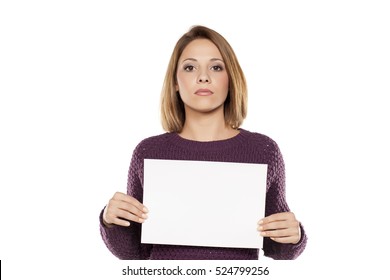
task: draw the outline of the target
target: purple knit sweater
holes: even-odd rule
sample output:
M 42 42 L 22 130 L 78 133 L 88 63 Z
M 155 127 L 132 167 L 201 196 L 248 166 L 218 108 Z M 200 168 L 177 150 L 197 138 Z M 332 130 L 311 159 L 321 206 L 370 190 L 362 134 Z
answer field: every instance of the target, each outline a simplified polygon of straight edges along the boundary
M 276 213 L 290 211 L 285 198 L 285 175 L 283 158 L 277 145 L 273 140 L 264 135 L 240 129 L 240 133 L 235 137 L 225 140 L 206 142 L 201 142 L 184 139 L 175 133 L 168 133 L 148 138 L 140 142 L 133 153 L 128 175 L 127 193 L 142 202 L 143 194 L 143 164 L 145 158 L 150 159 L 189 160 L 268 164 L 266 206 L 265 212 L 266 216 Z M 141 224 L 133 223 L 129 227 L 115 226 L 108 228 L 102 222 L 102 211 L 100 215 L 100 229 L 103 240 L 110 251 L 120 259 L 180 259 L 185 260 L 214 259 L 220 260 L 225 259 L 258 259 L 258 250 L 242 248 L 229 248 L 144 244 L 140 244 L 141 230 Z M 264 238 L 263 247 L 264 255 L 276 259 L 296 259 L 306 247 L 307 237 L 301 224 L 301 239 L 298 244 L 283 244 L 275 242 L 268 238 Z M 234 226 L 234 220 L 231 225 Z

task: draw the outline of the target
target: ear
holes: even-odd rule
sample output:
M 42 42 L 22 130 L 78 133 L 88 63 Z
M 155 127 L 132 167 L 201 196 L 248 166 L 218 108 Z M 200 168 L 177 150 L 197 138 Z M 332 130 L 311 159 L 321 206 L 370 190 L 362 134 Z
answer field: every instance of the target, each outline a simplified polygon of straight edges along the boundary
M 178 92 L 179 91 L 179 87 L 176 83 L 175 85 L 175 91 Z

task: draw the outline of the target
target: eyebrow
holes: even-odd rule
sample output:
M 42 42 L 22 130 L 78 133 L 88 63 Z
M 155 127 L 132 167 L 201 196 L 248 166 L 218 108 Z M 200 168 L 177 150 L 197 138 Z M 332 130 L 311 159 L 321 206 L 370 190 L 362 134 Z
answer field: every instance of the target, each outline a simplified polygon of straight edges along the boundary
M 183 60 L 182 59 L 182 63 L 183 63 L 188 60 L 193 61 L 195 61 L 196 63 L 197 59 L 193 58 L 187 58 Z M 211 58 L 210 61 L 219 61 L 224 63 L 223 59 L 215 58 Z

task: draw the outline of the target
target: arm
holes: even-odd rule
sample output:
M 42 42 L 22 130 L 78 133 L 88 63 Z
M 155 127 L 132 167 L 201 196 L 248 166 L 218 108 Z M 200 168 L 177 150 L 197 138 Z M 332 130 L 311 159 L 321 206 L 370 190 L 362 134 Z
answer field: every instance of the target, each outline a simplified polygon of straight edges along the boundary
M 269 172 L 267 180 L 268 189 L 266 199 L 266 218 L 262 220 L 265 222 L 261 226 L 271 229 L 275 225 L 282 224 L 283 237 L 279 238 L 271 235 L 276 235 L 276 231 L 270 231 L 263 233 L 264 239 L 264 255 L 271 258 L 276 259 L 288 260 L 295 259 L 302 253 L 305 248 L 307 240 L 306 234 L 302 225 L 295 219 L 295 215 L 291 213 L 286 200 L 285 189 L 285 175 L 284 162 L 280 151 L 275 142 L 272 160 L 269 165 Z
M 107 206 L 101 211 L 100 218 L 100 229 L 101 235 L 107 247 L 114 255 L 120 259 L 148 259 L 150 255 L 150 251 L 151 245 L 140 244 L 141 236 L 141 226 L 140 222 L 144 220 L 130 213 L 136 211 L 129 209 L 133 206 L 129 204 L 121 209 L 123 209 L 130 206 L 128 211 L 119 210 L 128 218 L 126 220 L 117 218 L 116 215 L 107 214 L 107 207 L 109 207 L 110 203 L 125 204 L 127 199 L 131 204 L 133 199 L 135 204 L 141 204 L 135 202 L 142 201 L 142 196 L 143 192 L 142 187 L 143 165 L 143 159 L 139 156 L 136 148 L 133 154 L 128 174 L 127 195 L 118 193 L 116 193 Z M 140 210 L 135 209 L 141 214 L 137 215 L 142 215 Z M 109 218 L 110 223 L 106 222 Z M 129 222 L 129 220 L 136 221 L 134 222 Z

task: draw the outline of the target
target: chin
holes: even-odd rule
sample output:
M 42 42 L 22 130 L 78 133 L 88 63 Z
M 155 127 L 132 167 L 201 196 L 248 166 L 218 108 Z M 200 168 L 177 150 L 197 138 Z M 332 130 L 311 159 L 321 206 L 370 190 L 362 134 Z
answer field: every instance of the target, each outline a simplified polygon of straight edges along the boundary
M 200 108 L 193 108 L 191 109 L 194 113 L 195 112 L 206 114 L 213 113 L 217 111 L 221 108 L 219 105 L 218 107 L 214 107 Z M 222 112 L 223 114 L 223 109 Z

